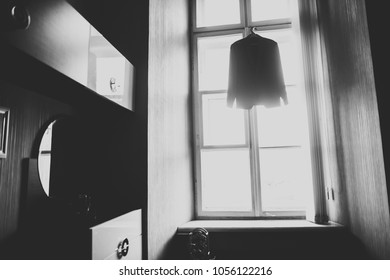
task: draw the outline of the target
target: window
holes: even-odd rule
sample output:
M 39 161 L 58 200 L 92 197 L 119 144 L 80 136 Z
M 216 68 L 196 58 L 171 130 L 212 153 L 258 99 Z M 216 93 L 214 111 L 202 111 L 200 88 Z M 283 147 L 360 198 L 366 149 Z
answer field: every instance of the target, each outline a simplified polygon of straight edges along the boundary
M 193 64 L 195 132 L 197 211 L 198 217 L 304 217 L 312 186 L 309 135 L 306 104 L 303 80 L 299 31 L 294 25 L 293 19 L 297 9 L 297 2 L 293 0 L 198 0 L 194 2 L 193 31 Z M 266 108 L 257 106 L 250 110 L 231 108 L 226 106 L 230 44 L 249 34 L 251 27 L 255 27 L 257 33 L 278 43 L 281 56 L 284 78 L 288 95 L 288 104 L 274 108 Z

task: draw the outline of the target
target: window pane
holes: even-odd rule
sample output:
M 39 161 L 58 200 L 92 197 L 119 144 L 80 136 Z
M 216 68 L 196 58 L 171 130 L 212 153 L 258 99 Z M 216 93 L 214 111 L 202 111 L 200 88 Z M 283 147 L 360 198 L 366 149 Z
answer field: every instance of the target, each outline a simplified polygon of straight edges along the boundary
M 289 85 L 297 83 L 300 72 L 300 65 L 298 59 L 299 55 L 295 40 L 293 33 L 291 29 L 279 29 L 281 30 L 263 31 L 259 31 L 255 33 L 260 34 L 258 35 L 277 41 L 280 53 L 285 84 Z
M 306 110 L 302 103 L 297 103 L 297 98 L 294 96 L 300 94 L 294 91 L 296 87 L 288 87 L 288 96 L 289 104 L 290 105 L 272 108 L 266 108 L 262 106 L 258 106 L 256 111 L 257 113 L 257 121 L 259 145 L 261 147 L 290 146 L 297 145 L 299 146 L 303 144 L 307 135 L 307 129 L 305 116 Z
M 201 154 L 202 206 L 202 211 L 252 211 L 251 187 L 250 166 L 249 149 L 241 149 L 239 150 L 202 150 Z
M 245 118 L 243 110 L 236 109 L 232 109 L 226 106 L 226 94 L 205 94 L 202 96 L 203 110 L 202 114 L 203 118 L 203 143 L 205 146 L 210 145 L 237 145 L 246 143 L 245 130 Z
M 242 38 L 242 34 L 234 34 L 232 35 L 228 35 L 208 37 L 202 37 L 198 38 L 198 62 L 199 84 L 199 90 L 222 90 L 227 89 L 228 81 L 230 46 L 234 42 Z
M 291 13 L 290 0 L 251 0 L 252 16 L 252 22 L 260 21 L 277 19 L 284 18 L 291 18 Z
M 196 23 L 196 27 L 202 27 L 223 25 L 232 24 L 240 24 L 240 11 L 239 0 L 196 0 L 196 16 L 197 14 Z
M 259 149 L 260 157 L 261 189 L 262 205 L 263 211 L 292 211 L 305 210 L 306 200 L 305 191 L 310 181 L 309 173 L 311 174 L 308 166 L 308 159 L 303 148 L 275 148 Z

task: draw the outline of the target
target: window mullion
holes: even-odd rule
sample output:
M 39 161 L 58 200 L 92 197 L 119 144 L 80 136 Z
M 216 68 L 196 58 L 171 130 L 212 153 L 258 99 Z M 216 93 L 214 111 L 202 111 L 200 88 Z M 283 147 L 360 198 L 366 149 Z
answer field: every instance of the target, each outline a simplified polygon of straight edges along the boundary
M 243 0 L 244 2 L 245 12 L 244 10 L 245 15 L 244 19 L 245 27 L 249 27 L 251 23 L 252 19 L 251 18 L 251 1 L 249 0 Z
M 248 19 L 247 6 L 247 0 L 240 0 L 240 6 L 241 22 L 242 22 L 244 27 L 247 26 Z
M 261 187 L 259 159 L 258 138 L 256 116 L 256 107 L 254 107 L 247 111 L 247 117 L 248 137 L 250 153 L 250 160 L 252 184 L 252 196 L 254 216 L 259 217 L 263 216 L 261 204 Z M 245 13 L 246 26 L 248 26 L 250 19 L 249 20 L 250 12 L 250 0 L 246 0 L 245 7 L 246 8 Z M 250 28 L 244 28 L 244 36 L 248 36 L 250 32 Z
M 254 210 L 255 216 L 263 216 L 261 204 L 261 184 L 259 160 L 258 137 L 256 111 L 256 107 L 254 107 L 248 111 L 249 140 L 250 153 L 251 165 L 252 187 L 253 199 Z

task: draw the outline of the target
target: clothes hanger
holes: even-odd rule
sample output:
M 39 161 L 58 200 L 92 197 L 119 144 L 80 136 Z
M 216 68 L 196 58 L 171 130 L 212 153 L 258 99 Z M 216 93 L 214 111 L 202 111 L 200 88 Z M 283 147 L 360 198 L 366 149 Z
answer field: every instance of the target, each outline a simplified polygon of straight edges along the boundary
M 250 29 L 250 33 L 246 36 L 247 38 L 256 37 L 260 37 L 260 35 L 256 34 L 255 31 L 256 31 L 256 27 L 251 27 Z

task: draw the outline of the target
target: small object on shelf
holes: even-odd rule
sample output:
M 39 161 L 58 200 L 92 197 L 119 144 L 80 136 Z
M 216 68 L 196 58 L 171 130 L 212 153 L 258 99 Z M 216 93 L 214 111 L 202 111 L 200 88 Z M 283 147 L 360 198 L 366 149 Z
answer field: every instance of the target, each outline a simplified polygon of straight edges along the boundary
M 102 96 L 130 110 L 134 110 L 133 98 L 134 92 L 134 80 L 135 70 L 133 65 L 100 33 L 91 25 L 90 30 L 88 70 L 88 87 Z
M 31 21 L 31 17 L 29 12 L 26 7 L 25 7 L 21 5 L 15 5 L 12 5 L 10 12 L 13 27 L 17 29 L 28 29 L 30 25 Z
M 0 158 L 6 158 L 8 141 L 9 120 L 10 110 L 6 108 L 0 107 Z
M 191 258 L 191 259 L 200 260 L 207 260 L 214 259 L 216 258 L 212 256 L 210 252 L 209 239 L 209 234 L 207 230 L 203 228 L 196 228 L 189 233 L 188 246 L 189 254 Z

